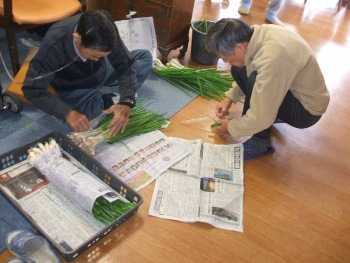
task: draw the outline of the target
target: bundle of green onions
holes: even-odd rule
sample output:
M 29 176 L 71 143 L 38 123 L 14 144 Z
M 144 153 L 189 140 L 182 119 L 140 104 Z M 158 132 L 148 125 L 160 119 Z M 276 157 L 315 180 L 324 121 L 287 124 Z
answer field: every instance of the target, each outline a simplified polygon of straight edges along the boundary
M 102 195 L 101 197 L 97 198 L 94 204 L 93 209 L 92 211 L 95 218 L 100 221 L 106 224 L 110 224 L 117 220 L 119 217 L 125 214 L 136 206 L 134 204 L 130 202 L 126 202 L 120 199 L 116 200 L 117 201 L 111 202 L 107 201 Z
M 175 86 L 182 89 L 191 91 L 205 98 L 209 99 L 213 99 L 219 101 L 225 97 L 225 93 L 231 88 L 233 80 L 230 73 L 217 71 L 215 68 L 197 69 L 183 66 L 179 63 L 177 59 L 173 59 L 165 65 L 159 60 L 157 59 L 154 64 L 154 72 L 159 76 L 163 78 Z
M 75 133 L 71 133 L 69 136 L 75 144 L 84 150 L 92 155 L 95 155 L 95 149 L 98 144 L 104 141 L 112 144 L 121 140 L 138 135 L 160 129 L 166 127 L 169 123 L 169 121 L 161 115 L 148 111 L 141 105 L 137 105 L 132 109 L 127 126 L 126 126 L 124 131 L 112 136 L 109 133 L 109 126 L 112 120 L 113 116 L 112 114 L 105 116 L 101 121 L 96 129 L 88 131 Z
M 142 134 L 163 128 L 170 122 L 161 115 L 148 111 L 143 107 L 137 104 L 132 110 L 129 119 L 129 121 L 124 131 L 112 136 L 108 136 L 109 130 L 109 126 L 112 119 L 114 115 L 109 115 L 104 118 L 100 123 L 98 127 L 106 136 L 106 141 L 111 144 L 130 137 Z

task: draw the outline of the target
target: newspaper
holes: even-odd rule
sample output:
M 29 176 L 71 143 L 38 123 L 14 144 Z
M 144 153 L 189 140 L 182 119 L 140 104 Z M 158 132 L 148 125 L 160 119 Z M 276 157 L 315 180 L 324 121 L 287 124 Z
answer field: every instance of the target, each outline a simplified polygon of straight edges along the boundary
M 126 20 L 116 21 L 115 23 L 118 29 L 120 35 L 126 47 L 130 50 L 142 49 L 146 49 L 150 51 L 154 59 L 157 57 L 157 40 L 154 26 L 153 17 L 142 17 L 140 18 L 135 18 Z
M 229 230 L 243 231 L 243 195 L 244 191 L 243 180 L 243 148 L 241 144 L 223 145 L 216 145 L 207 143 L 203 143 L 199 140 L 189 141 L 173 138 L 172 141 L 188 149 L 192 149 L 191 153 L 183 160 L 178 163 L 157 179 L 149 211 L 150 215 L 162 218 L 176 220 L 186 222 L 203 222 L 208 223 L 216 227 Z
M 160 131 L 154 131 L 149 133 L 137 136 L 124 140 L 119 143 L 112 144 L 103 143 L 97 146 L 95 157 L 104 167 L 126 184 L 137 191 L 143 188 L 152 182 L 174 164 L 189 154 L 189 149 L 172 142 Z
M 100 232 L 104 230 L 105 225 L 94 218 L 92 214 L 86 211 L 74 203 L 52 184 L 48 181 L 44 175 L 26 161 L 25 161 L 0 172 L 0 188 L 37 226 L 48 238 L 64 251 L 68 253 L 73 251 L 95 236 Z
M 49 181 L 67 197 L 86 211 L 91 213 L 96 199 L 102 196 L 107 197 L 110 202 L 115 201 L 118 197 L 117 193 L 109 186 L 100 180 L 85 169 L 81 169 L 81 165 L 77 166 L 78 162 L 74 160 L 74 164 L 72 157 L 67 158 L 67 154 L 63 157 L 57 158 L 52 162 L 50 164 L 50 169 L 45 172 L 39 169 L 47 177 Z

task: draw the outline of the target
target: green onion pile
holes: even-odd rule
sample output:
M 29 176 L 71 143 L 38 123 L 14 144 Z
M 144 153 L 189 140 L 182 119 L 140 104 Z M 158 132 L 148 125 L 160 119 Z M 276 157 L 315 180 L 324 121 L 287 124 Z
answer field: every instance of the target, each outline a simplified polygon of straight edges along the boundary
M 133 208 L 135 207 L 135 204 L 134 204 L 130 202 L 126 202 L 119 199 L 113 202 L 110 202 L 106 200 L 102 195 L 101 197 L 97 198 L 94 204 L 93 209 L 92 211 L 95 218 L 100 221 L 104 223 L 109 225 L 115 221 L 121 216 L 125 214 Z
M 129 119 L 128 123 L 124 131 L 117 134 L 113 136 L 108 136 L 109 128 L 110 123 L 114 115 L 109 115 L 104 118 L 100 123 L 98 129 L 102 130 L 103 133 L 107 142 L 111 144 L 124 139 L 134 136 L 142 134 L 163 128 L 170 122 L 161 115 L 146 110 L 144 107 L 137 105 L 132 110 Z
M 182 89 L 191 91 L 205 98 L 209 99 L 213 99 L 219 101 L 225 97 L 225 93 L 231 88 L 233 80 L 230 73 L 224 72 L 220 72 L 213 68 L 202 69 L 198 69 L 186 67 L 182 65 L 175 59 L 173 59 L 166 65 L 162 64 L 162 62 L 158 60 L 155 61 L 154 72 L 159 76 L 163 78 L 175 86 Z

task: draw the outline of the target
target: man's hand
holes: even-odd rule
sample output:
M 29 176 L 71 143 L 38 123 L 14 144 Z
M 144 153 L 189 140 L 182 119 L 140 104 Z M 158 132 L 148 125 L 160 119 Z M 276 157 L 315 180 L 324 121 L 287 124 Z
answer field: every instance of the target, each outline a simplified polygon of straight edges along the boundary
M 222 101 L 217 104 L 216 109 L 216 115 L 219 119 L 223 119 L 225 117 L 229 114 L 229 110 L 232 104 L 233 103 L 231 99 L 226 97 L 226 98 L 222 100 Z
M 120 132 L 123 132 L 128 122 L 129 116 L 131 110 L 129 106 L 125 105 L 114 104 L 108 109 L 104 111 L 104 112 L 108 114 L 113 113 L 113 118 L 109 127 L 110 131 L 110 135 L 112 136 Z
M 229 132 L 227 126 L 228 128 L 228 120 L 224 119 L 226 120 L 220 120 L 217 125 L 216 125 L 212 127 L 212 131 L 220 137 L 227 142 L 233 142 L 234 140 Z
M 83 114 L 76 111 L 73 110 L 69 112 L 66 117 L 66 121 L 71 128 L 76 132 L 81 132 L 86 131 L 90 129 L 90 124 L 88 118 Z

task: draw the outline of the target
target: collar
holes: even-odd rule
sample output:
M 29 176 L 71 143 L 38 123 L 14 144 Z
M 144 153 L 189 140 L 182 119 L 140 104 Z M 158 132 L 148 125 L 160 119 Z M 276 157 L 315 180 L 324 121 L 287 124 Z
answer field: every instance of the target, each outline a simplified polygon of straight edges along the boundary
M 87 60 L 87 59 L 83 57 L 79 51 L 79 49 L 78 49 L 74 40 L 74 36 L 72 39 L 74 50 L 77 56 L 84 62 L 88 61 Z M 75 33 L 76 31 L 76 27 L 74 31 Z
M 247 50 L 245 56 L 245 65 L 248 65 L 252 60 L 254 56 L 258 49 L 258 45 L 257 41 L 261 26 L 255 25 L 252 26 L 254 31 L 250 40 L 248 43 Z

